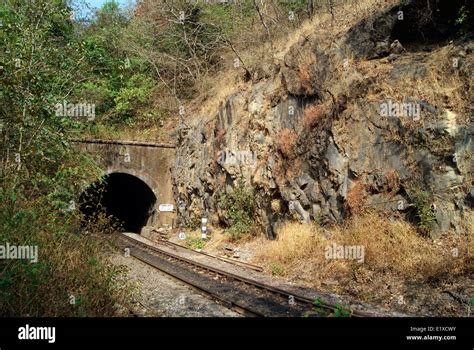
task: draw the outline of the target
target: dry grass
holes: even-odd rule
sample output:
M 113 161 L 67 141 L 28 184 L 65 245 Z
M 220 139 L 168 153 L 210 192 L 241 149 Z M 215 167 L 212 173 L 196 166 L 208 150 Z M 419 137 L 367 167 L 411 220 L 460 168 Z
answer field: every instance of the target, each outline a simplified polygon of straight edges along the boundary
M 295 154 L 294 150 L 296 142 L 298 139 L 298 134 L 292 129 L 286 128 L 281 130 L 277 138 L 278 142 L 278 148 L 285 158 L 291 159 L 295 159 Z
M 316 125 L 320 124 L 323 119 L 325 115 L 325 107 L 322 105 L 312 105 L 305 108 L 304 113 L 303 124 L 305 129 L 310 130 L 316 126 Z
M 352 279 L 353 273 L 361 268 L 375 272 L 400 276 L 406 279 L 422 281 L 434 276 L 441 276 L 446 273 L 457 273 L 462 274 L 472 272 L 474 255 L 472 232 L 469 236 L 460 237 L 455 241 L 446 237 L 435 243 L 428 239 L 419 236 L 414 227 L 403 221 L 391 221 L 380 214 L 373 212 L 355 217 L 343 226 L 337 226 L 327 231 L 316 225 L 303 225 L 295 223 L 289 223 L 282 230 L 279 236 L 275 241 L 267 242 L 261 241 L 261 247 L 256 249 L 255 261 L 265 265 L 270 270 L 273 263 L 283 266 L 286 276 L 296 276 L 300 279 L 309 281 L 314 285 L 318 286 L 326 280 L 336 277 Z M 338 260 L 326 259 L 325 252 L 326 247 L 335 243 L 339 245 L 363 246 L 365 254 L 363 263 L 359 263 L 354 260 Z M 453 247 L 459 247 L 459 256 L 455 258 L 452 252 Z
M 394 194 L 399 190 L 400 186 L 400 180 L 399 175 L 395 169 L 391 169 L 384 174 L 387 183 L 386 185 L 385 192 L 389 192 L 390 194 Z
M 328 46 L 332 44 L 335 38 L 342 35 L 359 20 L 384 7 L 394 4 L 397 0 L 390 0 L 382 4 L 377 0 L 360 0 L 355 3 L 346 3 L 335 7 L 334 18 L 327 12 L 316 12 L 313 18 L 305 20 L 296 29 L 292 27 L 282 28 L 277 37 L 273 38 L 271 43 L 264 41 L 255 41 L 255 31 L 252 32 L 252 45 L 248 45 L 248 41 L 244 41 L 242 47 L 236 47 L 244 65 L 252 72 L 261 71 L 267 72 L 276 64 L 283 61 L 285 55 L 295 43 L 302 38 L 317 33 L 319 38 L 318 42 L 322 45 Z M 201 77 L 201 85 L 197 88 L 200 92 L 199 97 L 193 100 L 189 107 L 189 111 L 199 115 L 215 115 L 221 102 L 234 93 L 248 89 L 252 82 L 243 82 L 240 78 L 243 74 L 243 67 L 238 68 L 234 67 L 235 54 L 230 50 L 222 54 L 223 59 L 223 68 L 216 74 Z M 310 73 L 302 70 L 301 74 L 306 75 Z M 280 23 L 280 27 L 284 24 Z
M 346 203 L 352 214 L 360 214 L 364 209 L 366 202 L 367 195 L 364 184 L 359 181 L 355 181 L 351 187 L 348 192 Z
M 280 230 L 277 240 L 269 241 L 262 236 L 240 248 L 251 252 L 252 262 L 264 267 L 267 274 L 278 275 L 299 285 L 305 285 L 324 293 L 334 293 L 384 308 L 415 315 L 469 316 L 468 303 L 474 292 L 472 281 L 474 266 L 474 212 L 470 211 L 466 216 L 463 224 L 466 228 L 467 235 L 444 235 L 435 241 L 418 235 L 415 227 L 403 221 L 392 221 L 382 214 L 375 212 L 368 212 L 355 217 L 342 226 L 335 226 L 326 230 L 316 225 L 307 225 L 296 223 L 288 223 Z M 360 262 L 348 259 L 326 259 L 326 246 L 364 246 L 364 259 Z M 447 295 L 455 295 L 451 299 Z
M 313 82 L 315 78 L 311 72 L 310 65 L 311 64 L 303 64 L 299 67 L 298 74 L 299 79 L 302 89 L 303 87 L 304 94 L 310 96 L 314 94 L 314 91 Z
M 400 102 L 409 97 L 423 100 L 442 111 L 454 111 L 458 118 L 452 118 L 453 114 L 446 113 L 442 117 L 451 127 L 469 123 L 470 106 L 472 102 L 472 79 L 463 75 L 459 69 L 453 68 L 452 58 L 455 53 L 454 49 L 447 46 L 435 50 L 425 57 L 415 54 L 408 53 L 392 64 L 379 64 L 375 62 L 359 62 L 357 66 L 364 75 L 377 77 L 377 83 L 374 87 L 376 91 L 371 91 L 366 98 L 368 102 L 377 102 L 388 99 Z M 411 64 L 416 60 L 420 61 L 426 68 L 426 74 L 413 79 L 408 76 L 400 76 L 395 83 L 388 73 L 395 64 Z M 420 123 L 429 122 L 429 114 L 422 110 Z M 401 118 L 404 124 L 414 123 L 410 118 Z
M 221 103 L 223 103 L 228 97 L 237 92 L 245 90 L 248 86 L 248 84 L 238 80 L 242 72 L 240 68 L 229 67 L 229 68 L 223 70 L 215 76 L 207 76 L 203 78 L 203 83 L 200 89 L 201 93 L 197 98 L 193 100 L 189 106 L 190 114 L 206 115 L 213 116 L 217 111 Z
M 176 237 L 174 235 L 170 240 L 178 244 L 186 246 L 193 249 L 201 249 L 204 251 L 213 253 L 218 252 L 225 246 L 233 242 L 230 234 L 226 233 L 226 231 L 221 229 L 213 229 L 212 233 L 208 233 L 206 240 L 202 241 L 202 233 L 200 229 L 186 231 L 186 238 L 183 242 Z M 202 245 L 197 243 L 202 242 Z
M 231 236 L 224 231 L 226 230 L 223 230 L 215 229 L 210 236 L 209 240 L 206 242 L 205 249 L 206 251 L 213 252 L 217 251 L 224 246 L 225 246 L 232 242 Z
M 365 17 L 377 10 L 381 10 L 386 7 L 395 4 L 398 0 L 389 0 L 381 4 L 379 0 L 361 0 L 359 1 L 349 2 L 339 5 L 334 8 L 334 19 L 328 11 L 321 12 L 317 10 L 313 18 L 305 20 L 298 28 L 274 40 L 274 58 L 282 61 L 284 56 L 292 46 L 302 37 L 306 37 L 316 32 L 320 33 L 324 39 L 332 41 L 337 36 L 345 32 L 360 19 Z

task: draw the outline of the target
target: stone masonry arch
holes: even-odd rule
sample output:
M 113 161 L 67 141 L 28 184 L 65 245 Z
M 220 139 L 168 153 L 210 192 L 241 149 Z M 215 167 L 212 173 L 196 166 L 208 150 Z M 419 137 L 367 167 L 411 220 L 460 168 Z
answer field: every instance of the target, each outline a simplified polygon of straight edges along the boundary
M 164 228 L 173 227 L 175 218 L 176 210 L 173 194 L 171 175 L 171 168 L 174 164 L 175 150 L 175 146 L 168 144 L 161 144 L 145 142 L 125 141 L 93 140 L 73 140 L 72 142 L 77 146 L 80 151 L 91 155 L 99 164 L 104 169 L 103 176 L 110 176 L 116 174 L 126 174 L 138 179 L 146 185 L 154 194 L 156 201 L 146 224 L 148 228 Z

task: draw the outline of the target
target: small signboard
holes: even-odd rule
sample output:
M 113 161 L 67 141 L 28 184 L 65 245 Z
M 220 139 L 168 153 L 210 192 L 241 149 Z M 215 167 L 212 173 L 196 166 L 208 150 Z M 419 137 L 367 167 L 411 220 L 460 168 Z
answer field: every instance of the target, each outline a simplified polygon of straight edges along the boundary
M 174 208 L 173 204 L 160 204 L 159 207 L 159 211 L 162 212 L 172 212 Z

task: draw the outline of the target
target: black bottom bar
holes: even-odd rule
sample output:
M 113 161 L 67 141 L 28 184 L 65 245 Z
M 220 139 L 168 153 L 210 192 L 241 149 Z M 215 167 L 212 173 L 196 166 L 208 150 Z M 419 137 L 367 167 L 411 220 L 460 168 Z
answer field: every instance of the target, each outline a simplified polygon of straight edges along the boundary
M 374 319 L 316 318 L 268 318 L 264 319 L 214 318 L 64 318 L 60 319 L 42 318 L 0 319 L 0 350 L 12 349 L 45 348 L 67 349 L 79 347 L 95 348 L 102 344 L 110 348 L 135 348 L 138 344 L 155 348 L 168 347 L 170 343 L 160 343 L 163 337 L 175 337 L 177 342 L 203 346 L 200 340 L 203 337 L 231 337 L 235 339 L 243 337 L 266 337 L 265 342 L 274 340 L 278 342 L 284 337 L 293 337 L 291 350 L 300 344 L 306 348 L 324 344 L 333 348 L 344 348 L 350 345 L 350 349 L 369 345 L 396 346 L 404 349 L 411 348 L 472 349 L 474 345 L 474 322 L 472 318 L 390 318 Z M 32 331 L 32 327 L 55 327 L 54 343 L 49 343 L 47 339 L 52 339 L 44 329 Z M 44 334 L 45 340 L 19 339 L 20 330 L 24 337 L 28 329 L 31 333 L 27 337 Z M 214 345 L 225 348 L 230 344 L 217 341 Z M 241 346 L 249 345 L 242 342 Z

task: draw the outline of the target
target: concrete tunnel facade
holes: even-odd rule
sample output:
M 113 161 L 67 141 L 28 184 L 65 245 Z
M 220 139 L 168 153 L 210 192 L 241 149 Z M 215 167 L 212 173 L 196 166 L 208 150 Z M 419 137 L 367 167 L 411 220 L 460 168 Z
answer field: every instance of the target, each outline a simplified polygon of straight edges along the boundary
M 87 215 L 93 212 L 98 205 L 104 207 L 108 214 L 112 215 L 122 222 L 126 231 L 141 233 L 150 227 L 159 228 L 173 227 L 176 216 L 176 206 L 174 202 L 171 174 L 171 168 L 174 164 L 175 150 L 174 145 L 130 141 L 74 140 L 74 144 L 78 147 L 79 151 L 89 154 L 104 168 L 102 183 L 98 178 L 94 188 L 100 188 L 100 195 L 93 195 L 99 192 L 86 189 L 79 200 L 88 204 L 84 206 L 83 212 Z

